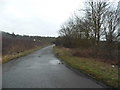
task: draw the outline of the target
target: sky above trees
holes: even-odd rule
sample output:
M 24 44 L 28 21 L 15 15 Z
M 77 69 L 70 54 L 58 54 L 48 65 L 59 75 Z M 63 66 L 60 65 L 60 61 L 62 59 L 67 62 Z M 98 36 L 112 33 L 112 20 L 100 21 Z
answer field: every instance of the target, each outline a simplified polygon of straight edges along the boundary
M 0 30 L 3 31 L 10 32 L 10 33 L 14 32 L 16 34 L 27 35 L 31 35 L 48 36 L 58 36 L 58 30 L 59 30 L 61 25 L 70 17 L 71 17 L 74 12 L 80 9 L 84 8 L 84 2 L 87 0 L 0 0 Z M 113 1 L 117 2 L 120 0 L 110 0 L 111 2 Z M 81 15 L 82 17 L 82 14 Z

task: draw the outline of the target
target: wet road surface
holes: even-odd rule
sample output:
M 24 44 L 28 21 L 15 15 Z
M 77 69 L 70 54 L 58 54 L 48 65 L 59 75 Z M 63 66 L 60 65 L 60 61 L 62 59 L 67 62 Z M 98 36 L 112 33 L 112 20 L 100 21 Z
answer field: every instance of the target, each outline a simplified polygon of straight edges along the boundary
M 49 46 L 35 52 L 28 55 L 11 61 L 3 65 L 3 88 L 103 88 L 102 86 L 98 84 L 94 81 L 87 77 L 81 74 L 82 75 L 79 75 L 68 68 L 63 64 L 58 64 L 60 63 L 59 59 L 56 58 L 53 52 L 53 45 L 51 46 Z

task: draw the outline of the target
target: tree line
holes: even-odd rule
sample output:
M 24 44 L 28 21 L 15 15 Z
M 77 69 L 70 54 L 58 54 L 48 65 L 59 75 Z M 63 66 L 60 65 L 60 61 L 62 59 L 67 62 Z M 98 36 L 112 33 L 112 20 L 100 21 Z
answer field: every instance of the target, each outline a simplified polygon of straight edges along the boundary
M 63 46 L 69 48 L 73 48 L 86 49 L 90 48 L 93 51 L 104 50 L 100 52 L 103 53 L 105 52 L 103 51 L 107 52 L 103 55 L 106 57 L 110 59 L 113 59 L 114 57 L 118 58 L 118 55 L 120 47 L 119 48 L 120 44 L 120 8 L 119 8 L 120 3 L 119 1 L 118 7 L 113 7 L 110 2 L 103 0 L 97 0 L 99 1 L 93 0 L 89 0 L 91 1 L 88 1 L 84 10 L 85 14 L 83 17 L 80 17 L 80 13 L 82 12 L 76 14 L 65 23 L 62 25 L 60 30 L 59 31 L 60 36 L 56 39 L 56 45 L 61 46 Z

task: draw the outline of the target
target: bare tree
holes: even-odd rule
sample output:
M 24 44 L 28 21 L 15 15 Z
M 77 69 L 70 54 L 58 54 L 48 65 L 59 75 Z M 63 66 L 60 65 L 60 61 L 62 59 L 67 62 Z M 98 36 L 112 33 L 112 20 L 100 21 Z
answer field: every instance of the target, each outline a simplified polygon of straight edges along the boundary
M 103 17 L 107 9 L 108 3 L 109 2 L 104 1 L 100 0 L 102 1 L 95 1 L 91 0 L 89 3 L 89 8 L 87 9 L 90 14 L 93 25 L 94 36 L 96 41 L 96 44 L 98 44 L 100 40 L 100 36 L 101 38 L 100 33 L 102 29 L 101 28 L 103 21 Z
M 103 36 L 105 36 L 106 41 L 106 45 L 109 58 L 112 59 L 113 55 L 112 52 L 113 54 L 116 49 L 118 52 L 117 47 L 118 43 L 118 39 L 120 35 L 119 30 L 119 13 L 118 9 L 113 9 L 110 7 L 107 11 L 104 16 L 103 30 L 103 34 L 102 32 Z M 116 52 L 115 56 L 117 54 Z
M 108 11 L 106 15 L 106 18 L 103 20 L 105 20 L 104 24 L 105 24 L 104 27 L 105 34 L 106 38 L 107 41 L 111 43 L 115 40 L 117 40 L 115 39 L 119 36 L 118 31 L 118 27 L 117 29 L 118 22 L 117 17 L 118 19 L 118 15 L 117 11 Z M 105 22 L 106 22 L 107 23 L 105 23 Z

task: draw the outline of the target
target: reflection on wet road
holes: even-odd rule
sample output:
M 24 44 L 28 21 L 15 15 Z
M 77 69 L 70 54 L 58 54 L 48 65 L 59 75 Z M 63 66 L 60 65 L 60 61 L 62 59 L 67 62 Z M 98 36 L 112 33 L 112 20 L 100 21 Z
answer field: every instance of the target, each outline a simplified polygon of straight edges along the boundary
M 81 76 L 72 71 L 63 64 L 61 64 L 60 60 L 56 58 L 53 52 L 53 45 L 47 47 L 37 51 L 33 53 L 28 55 L 11 61 L 3 65 L 3 88 L 102 88 L 102 86 L 97 84 L 97 83 L 93 81 L 85 76 L 81 75 Z

